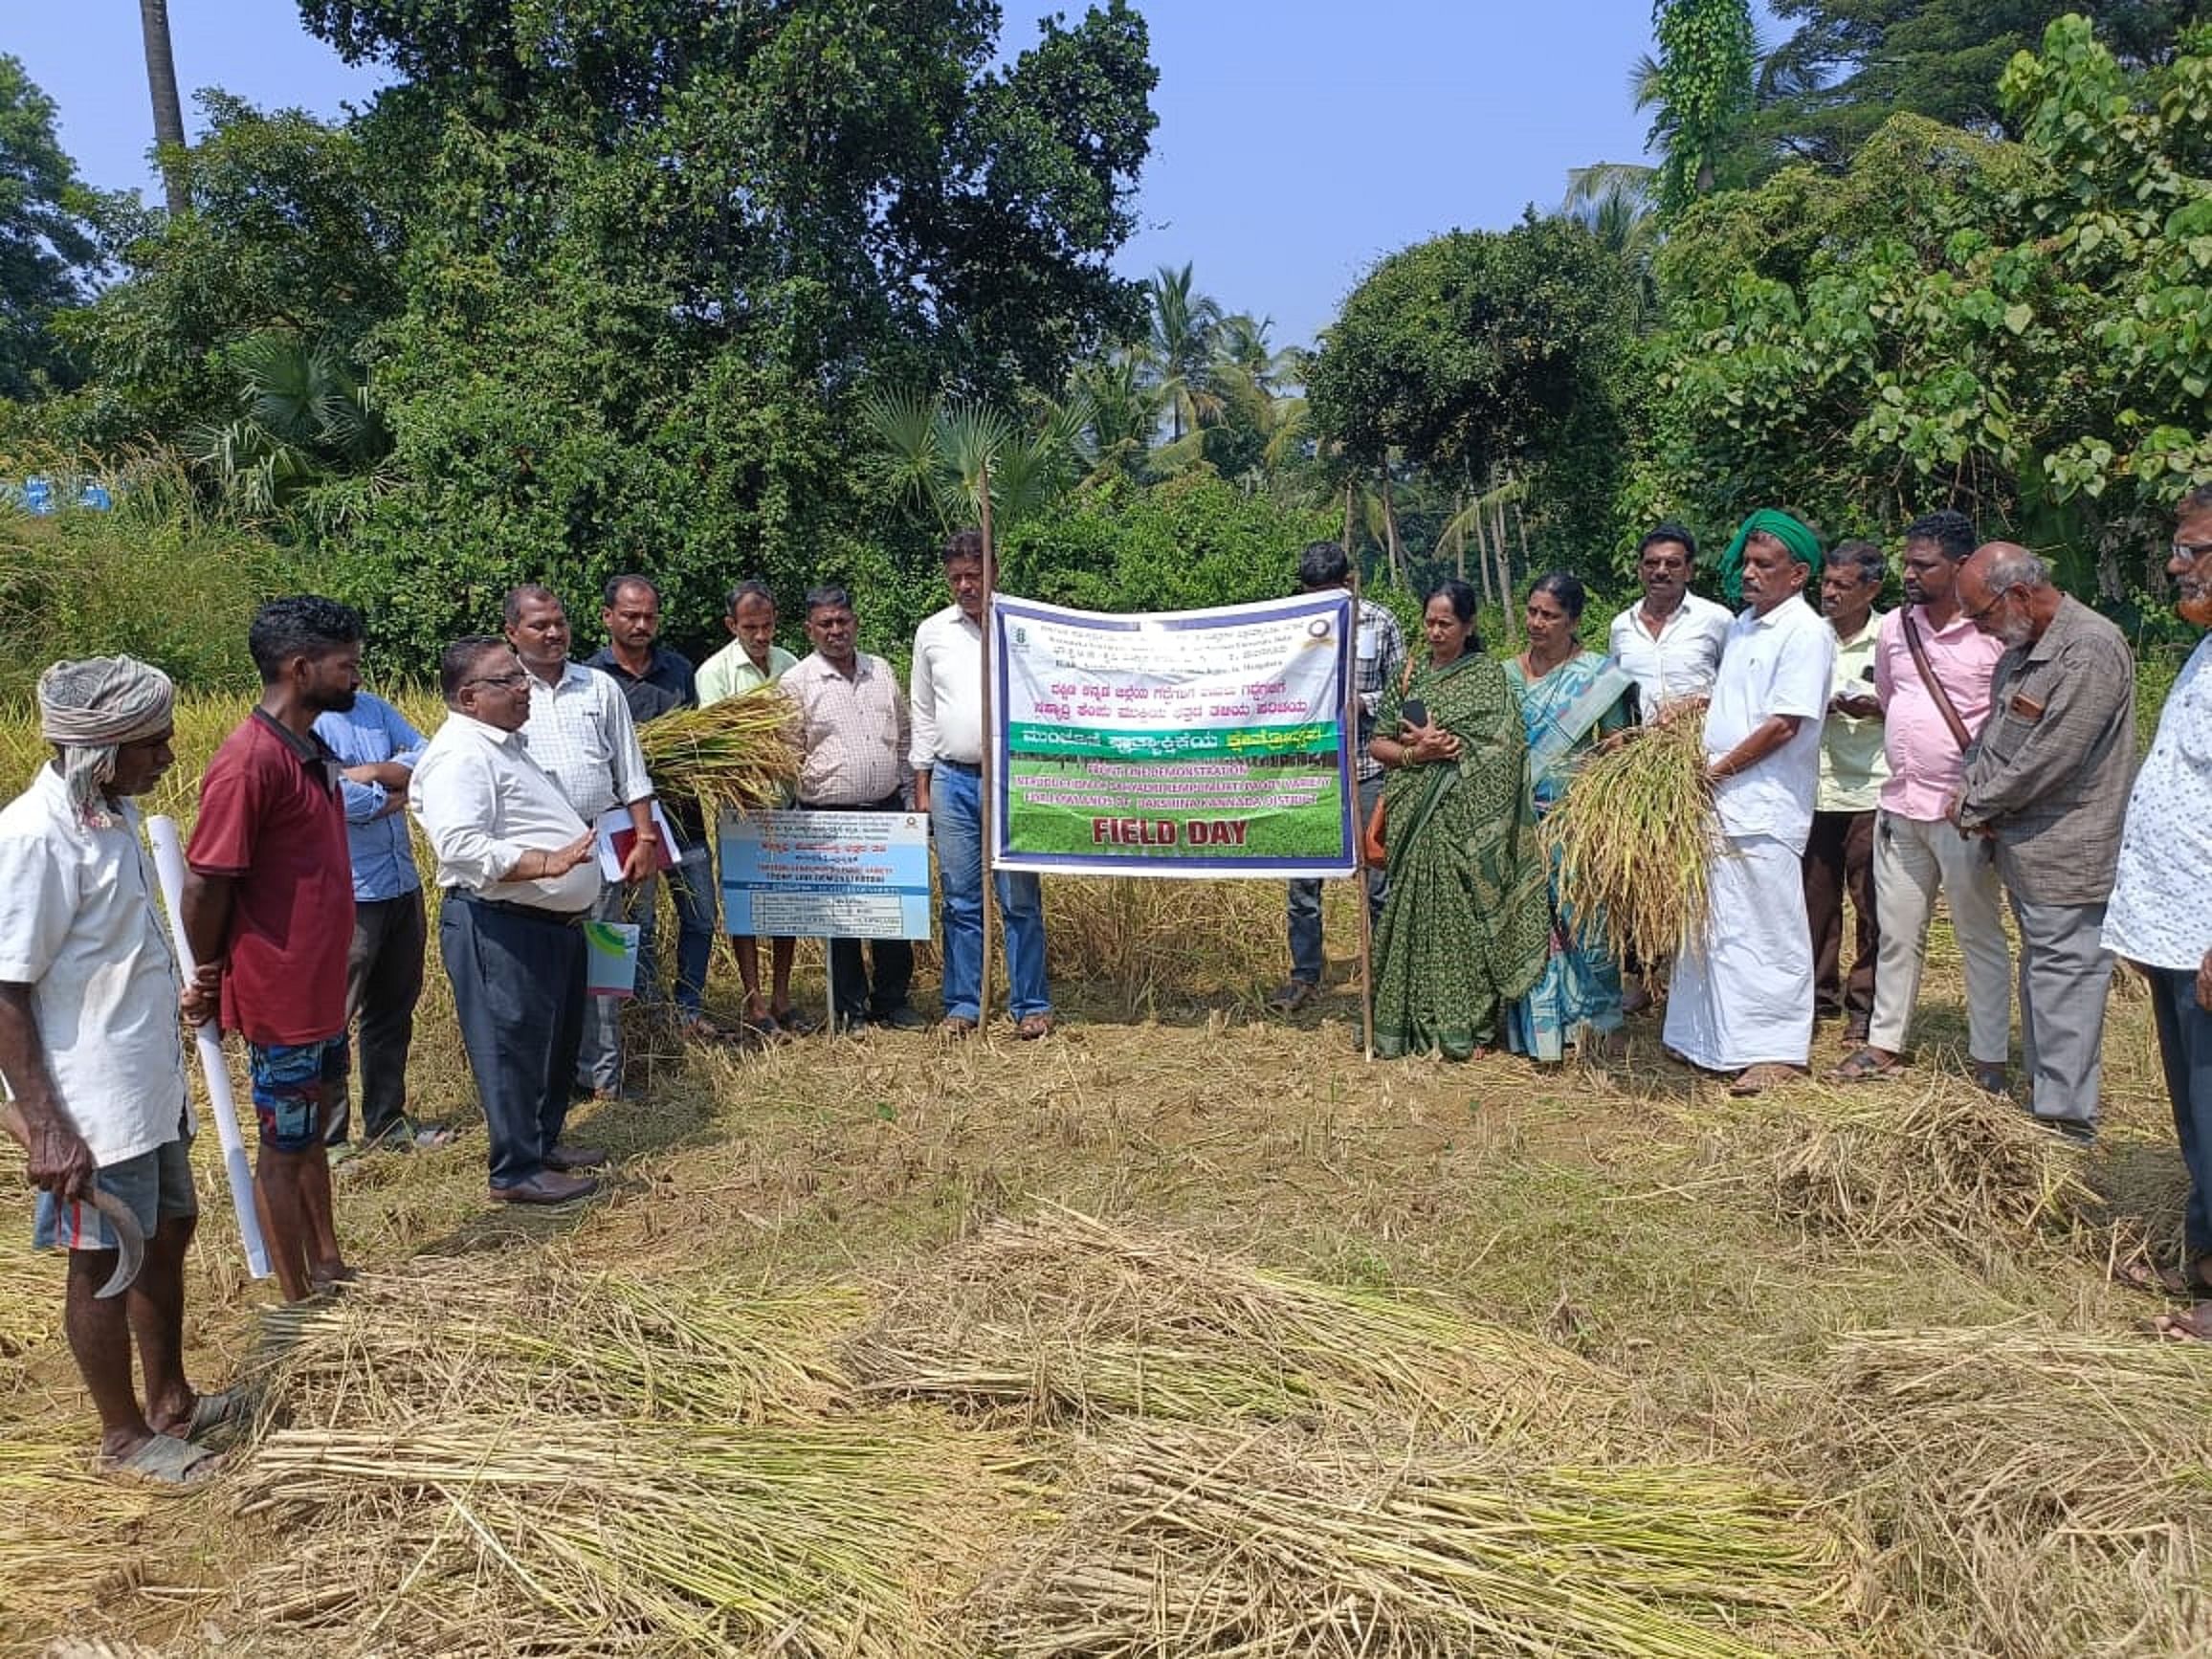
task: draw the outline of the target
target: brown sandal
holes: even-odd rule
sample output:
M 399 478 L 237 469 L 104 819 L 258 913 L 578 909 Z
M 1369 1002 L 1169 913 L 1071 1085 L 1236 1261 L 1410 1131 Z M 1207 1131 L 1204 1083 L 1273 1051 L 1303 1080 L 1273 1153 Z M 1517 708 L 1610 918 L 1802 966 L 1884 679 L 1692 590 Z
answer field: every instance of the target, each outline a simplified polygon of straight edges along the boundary
M 1738 1073 L 1729 1087 L 1729 1095 L 1738 1097 L 1754 1096 L 1778 1084 L 1803 1079 L 1807 1073 L 1805 1068 L 1775 1062 L 1767 1062 L 1751 1066 Z
M 1901 1073 L 1907 1070 L 1900 1058 L 1864 1045 L 1828 1072 L 1827 1076 L 1830 1081 L 1849 1083 L 1878 1079 Z

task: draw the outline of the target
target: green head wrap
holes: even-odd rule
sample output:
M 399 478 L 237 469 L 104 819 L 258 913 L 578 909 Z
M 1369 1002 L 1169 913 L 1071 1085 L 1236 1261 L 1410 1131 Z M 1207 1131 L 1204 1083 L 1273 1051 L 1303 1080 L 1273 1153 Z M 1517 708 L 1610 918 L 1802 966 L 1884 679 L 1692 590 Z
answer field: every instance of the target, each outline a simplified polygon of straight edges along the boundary
M 1755 533 L 1772 537 L 1783 546 L 1794 562 L 1809 566 L 1808 583 L 1819 581 L 1823 564 L 1823 551 L 1818 535 L 1808 526 L 1790 514 L 1775 509 L 1761 509 L 1751 514 L 1740 525 L 1721 560 L 1719 568 L 1723 591 L 1732 608 L 1742 605 L 1742 578 L 1746 544 Z

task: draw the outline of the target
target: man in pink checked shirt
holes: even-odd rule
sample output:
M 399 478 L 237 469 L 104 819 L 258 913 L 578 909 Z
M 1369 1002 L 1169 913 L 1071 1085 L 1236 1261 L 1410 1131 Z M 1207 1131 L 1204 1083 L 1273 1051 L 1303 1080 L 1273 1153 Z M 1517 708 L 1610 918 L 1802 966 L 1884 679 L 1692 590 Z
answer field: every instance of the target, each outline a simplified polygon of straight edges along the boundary
M 1923 969 L 1929 922 L 1938 890 L 1945 896 L 1963 961 L 1968 1008 L 1968 1045 L 1976 1082 L 1993 1094 L 2006 1091 L 2013 967 L 2002 921 L 2002 887 L 1985 838 L 1963 836 L 1946 814 L 1961 784 L 1963 750 L 1988 718 L 1992 675 L 2003 642 L 1980 630 L 1961 609 L 1955 591 L 1958 567 L 1977 546 L 1977 532 L 1961 513 L 1943 509 L 1918 518 L 1906 531 L 1903 564 L 1906 604 L 1883 618 L 1875 659 L 1875 692 L 1884 713 L 1888 778 L 1880 795 L 1873 859 L 1880 945 L 1869 1040 L 1830 1073 L 1840 1081 L 1859 1081 L 1900 1072 Z

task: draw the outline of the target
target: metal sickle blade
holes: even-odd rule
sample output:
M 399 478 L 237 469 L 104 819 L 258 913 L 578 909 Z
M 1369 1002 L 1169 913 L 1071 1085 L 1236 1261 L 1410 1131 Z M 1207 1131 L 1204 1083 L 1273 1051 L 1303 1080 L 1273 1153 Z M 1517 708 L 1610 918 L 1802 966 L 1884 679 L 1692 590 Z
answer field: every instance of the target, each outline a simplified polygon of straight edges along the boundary
M 89 1201 L 106 1218 L 118 1243 L 119 1262 L 109 1280 L 95 1295 L 101 1299 L 112 1298 L 124 1293 L 139 1275 L 144 1260 L 145 1241 L 144 1232 L 133 1211 L 121 1200 L 109 1192 L 94 1189 Z

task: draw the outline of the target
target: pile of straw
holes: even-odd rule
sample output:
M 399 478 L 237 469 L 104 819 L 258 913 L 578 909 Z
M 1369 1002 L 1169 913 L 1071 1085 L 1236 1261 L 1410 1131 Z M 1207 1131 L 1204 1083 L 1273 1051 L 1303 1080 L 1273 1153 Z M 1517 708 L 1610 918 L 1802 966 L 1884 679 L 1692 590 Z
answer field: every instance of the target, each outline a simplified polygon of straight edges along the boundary
M 112 1590 L 133 1573 L 136 1565 L 133 1548 L 142 1519 L 163 1497 L 141 1487 L 126 1486 L 96 1471 L 93 1440 L 98 1428 L 90 1422 L 69 1425 L 60 1440 L 14 1424 L 0 1441 L 0 1645 L 11 1634 L 70 1622 L 113 1600 Z M 200 1496 L 188 1495 L 169 1502 L 200 1503 Z
M 1119 1427 L 1082 1448 L 1082 1499 L 1052 1544 L 1031 1564 L 985 1589 L 986 1649 L 1014 1659 L 1234 1652 L 1246 1659 L 1486 1654 L 1720 1659 L 1823 1650 L 1851 1607 L 1857 1553 L 1839 1533 L 1803 1515 L 1803 1502 L 1754 1476 L 1707 1468 L 1537 1468 L 1510 1456 L 1393 1442 L 1372 1446 L 1326 1435 L 1155 1424 Z
M 1771 1173 L 1775 1208 L 1781 1218 L 1860 1246 L 1884 1246 L 1907 1237 L 1942 1245 L 1971 1261 L 2041 1236 L 2068 1235 L 2092 1222 L 2102 1203 L 2082 1178 L 2079 1153 L 2010 1102 L 1949 1079 L 1940 1079 L 1907 1099 L 1889 1092 L 1821 1093 L 1818 1112 L 1793 1120 Z
M 787 1420 L 830 1408 L 843 1393 L 831 1354 L 839 1335 L 861 1316 L 859 1293 L 840 1286 L 770 1294 L 693 1281 L 672 1284 L 586 1269 L 557 1250 L 420 1260 L 404 1273 L 364 1275 L 340 1300 L 277 1309 L 272 1316 L 267 1399 L 288 1423 L 330 1426 L 408 1423 L 477 1410 L 493 1379 L 507 1399 L 546 1417 L 616 1415 L 731 1425 Z
M 676 711 L 641 725 L 638 734 L 650 774 L 662 793 L 692 799 L 711 815 L 721 810 L 744 811 L 784 805 L 799 775 L 801 758 L 792 703 L 771 684 L 701 708 Z
M 509 1418 L 483 1414 L 401 1430 L 330 1428 L 278 1431 L 263 1444 L 246 1486 L 244 1512 L 268 1515 L 296 1546 L 319 1537 L 330 1546 L 308 1557 L 290 1546 L 246 1587 L 254 1619 L 292 1626 L 320 1652 L 722 1654 L 742 1650 L 847 1659 L 920 1659 L 958 1651 L 942 1616 L 980 1578 L 994 1514 L 1011 1515 L 1020 1454 L 1006 1443 L 915 1418 L 879 1417 L 794 1427 L 730 1427 L 537 1416 L 521 1399 Z
M 1862 1332 L 1841 1340 L 1807 1394 L 1804 1464 L 1856 1484 L 1867 1522 L 1885 1546 L 1875 1561 L 1902 1649 L 2026 1653 L 2196 1653 L 2212 1649 L 2212 1354 L 2199 1344 L 2075 1334 L 2025 1320 L 1994 1328 Z
M 848 1347 L 847 1360 L 863 1395 L 1014 1411 L 1032 1423 L 1092 1422 L 1115 1415 L 1206 1422 L 1311 1420 L 1335 1415 L 1379 1416 L 1478 1440 L 1552 1438 L 1586 1445 L 1626 1412 L 1620 1389 L 1589 1363 L 1552 1343 L 1396 1294 L 1320 1284 L 1203 1251 L 1169 1235 L 1130 1231 L 1062 1208 L 1029 1223 L 996 1223 L 890 1293 L 881 1317 Z
M 1679 718 L 1628 731 L 1622 740 L 1587 755 L 1564 795 L 1544 818 L 1541 834 L 1555 853 L 1561 905 L 1579 918 L 1600 918 L 1612 950 L 1618 958 L 1663 965 L 1687 941 L 1701 937 L 1708 906 L 1708 865 L 1716 841 L 1701 719 Z

